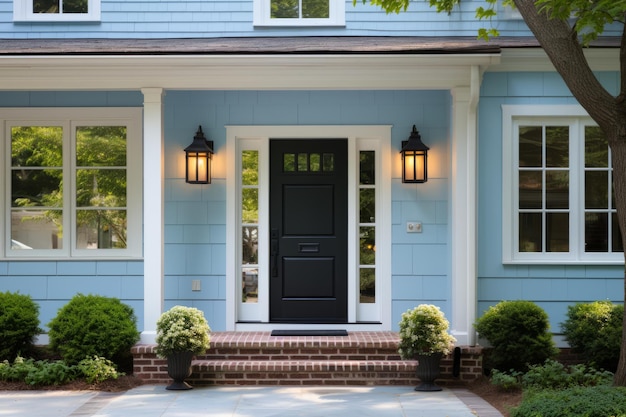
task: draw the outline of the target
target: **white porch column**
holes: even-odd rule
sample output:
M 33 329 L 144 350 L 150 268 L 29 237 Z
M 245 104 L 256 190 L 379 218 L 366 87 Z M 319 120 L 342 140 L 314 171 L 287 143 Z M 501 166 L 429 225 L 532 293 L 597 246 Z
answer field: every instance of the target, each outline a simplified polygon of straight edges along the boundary
M 162 88 L 141 88 L 144 96 L 143 129 L 143 222 L 144 278 L 144 324 L 141 336 L 141 343 L 155 343 L 156 333 L 156 322 L 163 310 L 164 300 L 164 168 L 163 101 L 164 92 Z
M 453 127 L 451 149 L 451 184 L 450 188 L 451 214 L 451 265 L 452 287 L 452 327 L 451 332 L 457 339 L 457 345 L 475 345 L 476 337 L 473 325 L 476 318 L 476 225 L 477 175 L 476 171 L 477 145 L 477 109 L 480 81 L 479 67 L 473 66 L 471 70 L 471 86 L 452 89 L 453 105 Z

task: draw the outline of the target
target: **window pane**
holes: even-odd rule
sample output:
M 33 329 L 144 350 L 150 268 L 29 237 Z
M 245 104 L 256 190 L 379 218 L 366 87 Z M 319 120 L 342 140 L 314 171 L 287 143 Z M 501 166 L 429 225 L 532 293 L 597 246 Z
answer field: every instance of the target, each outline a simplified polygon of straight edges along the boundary
M 329 0 L 302 0 L 302 10 L 303 18 L 329 18 Z
M 11 249 L 16 250 L 43 249 L 62 249 L 63 245 L 63 219 L 61 210 L 16 210 L 11 212 Z
M 284 172 L 291 172 L 295 171 L 295 154 L 284 154 L 283 157 L 283 168 Z
M 519 213 L 519 252 L 542 252 L 542 213 Z
M 304 153 L 299 153 L 298 156 L 298 165 L 297 170 L 301 172 L 305 172 L 308 171 L 308 154 Z
M 242 260 L 243 264 L 258 264 L 258 227 L 246 227 L 248 226 L 242 228 Z
M 546 127 L 546 167 L 569 167 L 569 127 Z
M 546 252 L 569 252 L 569 213 L 546 213 Z
M 312 153 L 309 155 L 310 161 L 310 170 L 314 172 L 317 172 L 321 170 L 321 155 L 318 153 Z
M 608 213 L 585 213 L 585 252 L 608 252 Z
M 519 131 L 519 167 L 542 167 L 542 126 L 520 126 Z
M 33 0 L 33 13 L 60 13 L 60 0 Z
M 242 223 L 258 223 L 258 189 L 242 189 Z
M 360 268 L 360 303 L 375 303 L 375 268 Z
M 375 265 L 375 227 L 366 226 L 368 227 L 360 227 L 360 265 Z
M 76 172 L 76 203 L 78 207 L 126 207 L 127 199 L 126 193 L 127 181 L 127 176 L 126 169 L 78 169 Z
M 566 171 L 548 171 L 546 174 L 546 208 L 551 209 L 567 209 L 569 206 L 569 173 Z
M 242 268 L 242 301 L 245 303 L 258 303 L 258 268 Z
M 585 174 L 585 208 L 592 209 L 607 209 L 609 201 L 608 194 L 608 171 L 587 171 Z
M 63 13 L 88 13 L 88 0 L 63 0 Z
M 360 151 L 360 176 L 359 180 L 361 185 L 370 185 L 375 184 L 375 151 Z
M 299 18 L 299 7 L 298 0 L 271 0 L 271 18 Z
M 323 156 L 323 171 L 328 172 L 330 172 L 334 171 L 334 154 L 330 153 L 324 153 Z
M 17 167 L 61 167 L 63 163 L 62 154 L 63 131 L 62 127 L 50 127 L 29 126 L 25 127 L 13 127 L 11 130 L 11 148 L 12 166 Z
M 94 126 L 92 127 L 78 127 L 76 130 L 76 164 L 80 167 L 101 166 L 116 167 L 122 167 L 127 165 L 126 158 L 127 147 L 126 132 L 126 126 Z
M 519 209 L 537 209 L 542 208 L 542 171 L 519 171 Z
M 122 249 L 127 247 L 127 221 L 126 210 L 76 210 L 77 221 L 76 230 L 77 238 L 76 249 Z
M 585 126 L 585 167 L 592 167 L 605 168 L 609 166 L 609 153 L 608 142 L 605 136 L 599 127 L 595 126 Z
M 258 151 L 242 151 L 242 185 L 258 185 Z
M 62 174 L 62 169 L 49 169 L 41 170 L 25 169 L 15 170 L 11 171 L 11 189 L 12 207 L 31 207 L 35 206 L 52 207 L 62 207 L 63 203 Z
M 621 233 L 619 229 L 619 224 L 618 219 L 616 213 L 612 213 L 612 252 L 624 252 Z
M 360 201 L 360 216 L 359 223 L 375 223 L 375 189 L 371 188 L 365 189 L 359 189 Z

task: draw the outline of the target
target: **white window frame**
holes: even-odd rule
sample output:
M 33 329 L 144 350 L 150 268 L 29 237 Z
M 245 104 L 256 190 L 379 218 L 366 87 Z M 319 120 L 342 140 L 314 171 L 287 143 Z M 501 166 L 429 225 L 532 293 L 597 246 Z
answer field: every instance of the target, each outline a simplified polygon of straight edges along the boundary
M 92 22 L 101 20 L 101 0 L 88 0 L 88 13 L 33 13 L 33 0 L 13 0 L 13 20 L 16 22 Z
M 271 18 L 271 0 L 254 0 L 253 11 L 253 22 L 254 26 L 312 26 L 345 26 L 345 0 L 329 0 L 329 18 L 325 19 L 305 19 L 299 18 L 281 19 Z
M 585 240 L 584 202 L 585 196 L 584 137 L 585 126 L 596 125 L 580 105 L 502 105 L 503 118 L 502 145 L 502 260 L 504 264 L 624 264 L 624 256 L 622 252 L 602 253 L 584 251 Z M 519 252 L 518 228 L 518 174 L 519 152 L 517 131 L 519 125 L 546 125 L 544 124 L 565 125 L 570 126 L 570 158 L 569 233 L 570 243 L 569 252 Z
M 96 258 L 117 259 L 140 258 L 142 254 L 142 206 L 143 202 L 142 183 L 142 108 L 117 108 L 12 108 L 0 109 L 0 169 L 5 179 L 2 183 L 4 200 L 0 207 L 0 215 L 4 224 L 4 232 L 0 232 L 0 253 L 7 259 L 48 259 Z M 63 143 L 64 154 L 63 159 L 64 190 L 63 219 L 65 239 L 62 249 L 11 250 L 11 175 L 8 175 L 11 168 L 10 127 L 19 125 L 31 126 L 62 126 L 64 130 Z M 127 126 L 127 247 L 123 249 L 76 249 L 76 208 L 75 167 L 70 158 L 75 149 L 74 135 L 75 127 L 92 125 L 111 126 Z
M 227 330 L 249 331 L 264 330 L 269 322 L 269 279 L 267 275 L 269 260 L 268 238 L 269 212 L 269 140 L 282 138 L 303 139 L 346 138 L 348 142 L 348 182 L 349 186 L 348 203 L 349 216 L 348 233 L 348 324 L 339 325 L 340 328 L 357 329 L 364 325 L 366 329 L 391 330 L 391 144 L 391 126 L 372 125 L 340 126 L 303 126 L 226 126 L 227 142 L 227 179 L 226 304 Z M 259 294 L 257 303 L 241 303 L 241 217 L 240 213 L 241 199 L 241 154 L 242 150 L 257 150 L 259 154 L 259 227 L 258 231 L 259 247 L 258 259 L 259 273 L 258 280 Z M 359 167 L 358 159 L 360 150 L 375 150 L 376 157 L 376 303 L 360 304 L 359 271 L 358 189 Z M 271 323 L 272 328 L 308 327 L 334 328 L 334 325 L 291 325 Z

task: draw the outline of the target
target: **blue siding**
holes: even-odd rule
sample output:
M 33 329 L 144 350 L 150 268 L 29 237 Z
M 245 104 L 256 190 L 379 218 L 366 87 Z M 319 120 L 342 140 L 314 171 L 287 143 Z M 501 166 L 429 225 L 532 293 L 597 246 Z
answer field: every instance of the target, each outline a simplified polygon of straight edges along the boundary
M 86 23 L 24 23 L 13 23 L 13 0 L 0 0 L 0 38 L 168 38 L 239 36 L 384 36 L 392 35 L 403 36 L 475 36 L 479 27 L 489 27 L 490 22 L 478 22 L 475 18 L 475 8 L 485 3 L 478 0 L 465 0 L 450 14 L 438 13 L 424 1 L 411 1 L 407 11 L 399 14 L 388 14 L 376 7 L 360 4 L 353 6 L 351 0 L 346 0 L 346 27 L 303 27 L 299 28 L 273 27 L 253 27 L 253 0 L 164 0 L 160 1 L 146 0 L 135 1 L 117 0 L 101 0 L 101 21 Z M 528 36 L 529 32 L 523 21 L 502 19 L 498 21 L 494 20 L 493 25 L 498 28 L 503 36 Z
M 181 176 L 182 150 L 190 141 L 200 123 L 207 136 L 214 141 L 217 154 L 225 147 L 225 125 L 234 124 L 392 124 L 392 152 L 399 152 L 401 141 L 407 139 L 412 124 L 417 124 L 424 140 L 439 157 L 442 166 L 433 167 L 429 183 L 417 185 L 402 184 L 399 179 L 393 179 L 392 200 L 392 237 L 393 241 L 392 280 L 394 326 L 404 310 L 423 302 L 435 302 L 444 308 L 448 307 L 450 294 L 449 285 L 447 230 L 447 158 L 450 94 L 443 91 L 417 92 L 395 91 L 225 91 L 200 92 L 172 91 L 165 96 L 166 176 L 165 240 L 166 307 L 178 303 L 203 307 L 213 330 L 223 330 L 225 326 L 225 179 L 215 178 L 210 186 L 187 185 Z M 424 232 L 420 234 L 406 234 L 406 221 L 422 221 Z M 191 292 L 191 280 L 201 280 L 201 291 Z
M 532 73 L 486 73 L 483 80 L 479 110 L 479 129 L 478 163 L 479 167 L 478 222 L 478 312 L 479 316 L 490 306 L 504 300 L 524 299 L 536 302 L 549 313 L 552 332 L 560 333 L 560 323 L 564 321 L 568 306 L 574 303 L 607 299 L 616 302 L 621 302 L 623 293 L 623 266 L 573 265 L 502 265 L 502 211 L 501 207 L 502 171 L 502 117 L 501 104 L 577 104 L 556 73 Z M 611 72 L 597 74 L 604 86 L 614 93 L 618 87 L 618 74 Z

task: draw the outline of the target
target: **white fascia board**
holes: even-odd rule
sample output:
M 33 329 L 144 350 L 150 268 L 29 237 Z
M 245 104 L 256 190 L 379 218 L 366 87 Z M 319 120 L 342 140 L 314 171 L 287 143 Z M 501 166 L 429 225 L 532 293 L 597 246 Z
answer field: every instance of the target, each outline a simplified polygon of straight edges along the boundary
M 525 72 L 548 71 L 555 71 L 555 69 L 542 48 L 513 48 L 502 50 L 500 62 L 489 67 L 487 72 Z M 585 48 L 584 53 L 593 71 L 618 71 L 620 63 L 619 54 L 619 48 Z
M 136 89 L 148 86 L 170 89 L 400 89 L 446 89 L 461 85 L 469 85 L 472 66 L 488 67 L 499 61 L 499 54 L 477 54 L 473 55 L 331 55 L 327 56 L 295 55 L 237 56 L 88 56 L 72 57 L 44 56 L 0 57 L 0 90 L 71 90 Z

